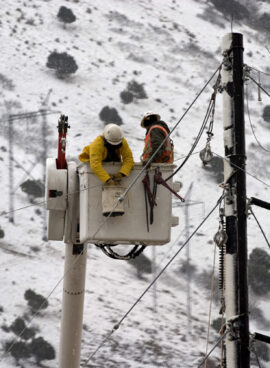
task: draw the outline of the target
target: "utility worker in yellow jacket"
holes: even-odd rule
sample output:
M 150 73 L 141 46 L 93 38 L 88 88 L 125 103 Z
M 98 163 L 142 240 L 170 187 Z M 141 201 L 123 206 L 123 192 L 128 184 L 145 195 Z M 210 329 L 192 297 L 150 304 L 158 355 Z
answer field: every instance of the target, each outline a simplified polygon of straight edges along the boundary
M 111 185 L 115 185 L 115 180 L 120 180 L 123 176 L 128 176 L 133 167 L 134 163 L 133 156 L 129 146 L 119 126 L 115 124 L 109 124 L 105 126 L 103 134 L 99 136 L 90 144 L 84 147 L 82 152 L 79 156 L 79 160 L 83 162 L 90 162 L 90 166 L 94 174 L 104 183 Z M 105 170 L 102 164 L 104 162 L 113 162 L 121 162 L 122 165 L 118 173 L 111 175 Z

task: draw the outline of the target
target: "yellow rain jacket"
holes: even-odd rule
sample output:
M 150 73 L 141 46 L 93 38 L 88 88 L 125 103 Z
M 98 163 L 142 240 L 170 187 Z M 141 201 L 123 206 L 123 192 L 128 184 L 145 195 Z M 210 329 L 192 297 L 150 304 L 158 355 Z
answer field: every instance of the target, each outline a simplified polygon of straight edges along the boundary
M 90 166 L 95 175 L 103 182 L 105 182 L 110 179 L 110 175 L 107 172 L 102 165 L 102 161 L 106 160 L 108 152 L 107 148 L 104 144 L 104 134 L 96 138 L 91 144 L 84 147 L 82 152 L 79 156 L 79 160 L 83 162 L 90 162 Z M 116 152 L 120 159 L 122 163 L 121 167 L 120 172 L 126 176 L 128 176 L 134 164 L 133 156 L 129 146 L 125 138 L 122 138 L 122 146 L 116 150 Z

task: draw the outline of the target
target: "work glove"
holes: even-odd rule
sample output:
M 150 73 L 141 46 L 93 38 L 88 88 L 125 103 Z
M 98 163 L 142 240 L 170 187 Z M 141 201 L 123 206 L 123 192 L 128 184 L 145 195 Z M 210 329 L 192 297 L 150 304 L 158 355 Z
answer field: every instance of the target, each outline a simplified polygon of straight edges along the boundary
M 111 178 L 106 181 L 106 185 L 113 186 L 111 185 L 115 185 L 115 183 L 113 179 Z
M 122 176 L 126 176 L 125 175 L 119 172 L 117 173 L 112 175 L 112 177 L 114 180 L 118 180 L 118 181 L 122 179 L 124 177 Z
M 145 166 L 148 161 L 149 160 L 143 160 L 143 155 L 141 155 L 140 158 L 140 160 L 143 166 Z

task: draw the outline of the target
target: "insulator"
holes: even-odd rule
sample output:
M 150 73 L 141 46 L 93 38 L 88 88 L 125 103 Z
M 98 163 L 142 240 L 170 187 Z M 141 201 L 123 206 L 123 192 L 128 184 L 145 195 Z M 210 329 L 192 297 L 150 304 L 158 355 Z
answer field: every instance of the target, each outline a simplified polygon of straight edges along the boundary
M 219 289 L 222 290 L 224 285 L 224 267 L 225 261 L 224 263 L 225 258 L 225 254 L 226 248 L 225 250 L 225 245 L 223 245 L 220 247 L 219 254 Z
M 218 247 L 222 247 L 227 242 L 228 238 L 227 234 L 221 227 L 216 234 L 215 234 L 213 239 L 216 244 Z
M 204 165 L 206 165 L 212 160 L 213 156 L 213 154 L 211 150 L 210 145 L 207 145 L 205 148 L 200 151 L 200 158 L 202 161 Z

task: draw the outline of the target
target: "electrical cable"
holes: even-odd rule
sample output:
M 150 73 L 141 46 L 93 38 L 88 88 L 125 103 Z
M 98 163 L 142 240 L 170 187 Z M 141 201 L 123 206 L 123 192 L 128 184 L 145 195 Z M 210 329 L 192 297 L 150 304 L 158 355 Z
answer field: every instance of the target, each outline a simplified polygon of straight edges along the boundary
M 187 113 L 191 108 L 208 85 L 214 76 L 221 66 L 220 65 L 215 72 L 207 82 L 187 109 L 171 131 L 153 154 L 151 158 L 126 190 L 124 194 L 120 197 L 115 206 L 105 220 L 96 231 L 92 237 L 93 238 L 104 225 L 108 220 L 120 201 L 122 201 L 141 175 L 150 165 L 156 155 L 162 146 L 176 128 Z M 129 310 L 116 326 L 117 326 L 117 329 L 127 316 L 137 304 L 156 281 L 170 264 L 179 253 L 183 249 L 187 242 L 186 241 L 183 245 L 157 276 L 150 285 L 140 297 L 137 301 Z M 22 331 L 19 335 L 19 337 L 22 335 L 25 329 L 33 320 L 42 307 L 45 302 L 47 301 L 54 291 L 63 280 L 65 276 L 69 271 L 78 261 L 83 251 L 75 259 L 70 268 L 66 271 L 61 279 L 57 283 L 48 296 L 41 305 L 36 313 L 27 325 Z M 193 236 L 211 214 L 217 206 L 219 202 L 216 205 L 193 233 L 188 240 Z M 33 206 L 33 205 L 29 205 L 7 212 L 0 214 L 0 216 L 6 215 L 9 213 L 18 211 Z M 23 113 L 19 115 L 21 116 L 11 118 L 6 121 L 8 122 L 22 118 Z M 23 117 L 28 118 L 34 115 L 36 116 L 40 114 L 34 113 L 36 114 L 27 114 Z M 44 115 L 53 114 L 57 112 L 51 112 L 49 113 L 42 113 L 39 115 Z M 14 341 L 7 351 L 8 352 L 11 350 L 15 343 Z M 47 202 L 45 201 L 39 203 L 34 205 L 44 204 Z M 76 192 L 80 192 L 91 188 L 86 188 Z M 67 194 L 67 198 L 70 195 L 75 194 L 75 192 Z M 111 331 L 114 332 L 114 329 Z
M 170 138 L 171 135 L 178 126 L 185 116 L 189 111 L 194 104 L 201 95 L 211 81 L 215 75 L 219 70 L 220 70 L 221 66 L 220 64 L 218 67 L 203 87 L 183 114 L 168 134 L 160 144 L 159 146 L 147 162 L 145 166 L 143 168 L 137 175 L 134 179 L 132 183 L 131 183 L 123 194 L 122 197 L 124 198 L 130 190 L 135 184 L 144 171 L 146 171 L 151 164 L 157 154 L 166 141 Z
M 256 360 L 257 363 L 259 368 L 263 368 L 262 367 L 260 363 L 258 355 L 255 347 L 253 345 L 252 350 L 253 354 L 254 353 Z
M 253 210 L 251 206 L 250 205 L 249 209 L 254 218 L 257 223 L 257 224 L 261 231 L 264 237 L 269 248 L 270 248 L 270 244 L 267 238 L 265 233 L 262 228 Z
M 40 311 L 45 303 L 46 303 L 57 288 L 64 279 L 65 275 L 72 269 L 72 267 L 78 262 L 80 255 L 84 252 L 82 251 L 71 265 L 70 267 L 59 280 L 55 285 L 48 295 L 44 299 L 44 300 L 41 304 L 38 309 L 34 314 L 31 319 L 30 319 L 22 330 L 17 336 L 12 343 L 8 348 L 5 353 L 9 353 L 12 349 L 14 345 L 15 345 L 17 341 L 23 334 L 25 330 L 29 327 Z M 2 361 L 1 357 L 0 359 L 0 363 Z
M 27 119 L 33 117 L 50 115 L 54 114 L 58 114 L 62 112 L 59 111 L 41 110 L 38 111 L 30 113 L 24 113 L 15 115 L 11 115 L 11 116 L 9 119 L 5 120 L 0 120 L 0 123 L 4 123 L 13 121 L 18 120 Z
M 259 141 L 255 133 L 254 128 L 251 121 L 249 106 L 248 97 L 248 85 L 247 83 L 245 94 L 246 100 L 246 104 L 248 116 L 249 121 L 252 132 L 254 137 L 260 148 L 262 148 L 264 151 L 269 152 L 270 152 L 270 150 L 269 150 L 264 147 L 263 146 Z
M 208 214 L 203 220 L 196 228 L 193 232 L 185 242 L 177 251 L 173 256 L 167 263 L 163 268 L 152 281 L 144 291 L 119 321 L 120 322 L 116 323 L 112 330 L 103 340 L 93 353 L 92 353 L 83 366 L 83 368 L 87 366 L 86 365 L 94 356 L 111 336 L 120 326 L 127 317 L 153 285 L 160 277 L 174 260 L 186 245 L 197 232 L 200 228 L 215 210 L 219 205 L 223 198 L 223 194 L 218 200 L 214 207 L 211 210 Z
M 211 354 L 221 341 L 223 341 L 223 340 L 229 332 L 229 330 L 227 330 L 222 334 L 224 335 L 220 336 L 216 343 L 212 348 L 205 358 L 203 360 L 199 365 L 197 368 L 203 367 L 202 366 L 209 357 Z
M 249 69 L 250 67 L 251 69 L 256 71 L 260 73 L 270 77 L 270 74 L 267 73 L 263 71 L 249 65 Z
M 180 171 L 180 170 L 185 164 L 188 160 L 192 154 L 198 143 L 200 139 L 205 128 L 211 113 L 213 106 L 212 100 L 210 100 L 204 119 L 198 134 L 189 152 L 184 160 L 180 165 L 170 176 L 165 179 L 167 181 Z
M 265 92 L 266 95 L 270 97 L 270 94 L 261 86 L 262 85 L 258 83 L 254 78 L 249 75 L 248 74 L 248 78 L 249 78 L 264 92 Z
M 120 198 L 121 202 L 122 201 L 130 190 L 135 184 L 144 171 L 149 167 L 153 160 L 156 155 L 159 151 L 163 145 L 180 123 L 191 108 L 211 81 L 215 75 L 221 67 L 221 65 L 219 65 L 219 66 L 212 75 L 203 87 L 189 106 L 167 136 L 166 137 L 161 143 L 160 145 L 153 154 L 147 163 L 138 174 Z M 33 205 L 29 205 L 18 209 L 16 209 L 13 211 L 5 212 L 4 215 L 8 214 L 9 213 L 24 209 L 32 206 Z M 36 205 L 42 204 L 47 202 L 41 202 L 43 203 L 39 203 Z M 0 119 L 0 123 L 3 122 Z M 0 218 L 2 215 L 4 214 L 0 214 Z M 57 112 L 51 112 L 54 113 L 59 113 Z M 116 207 L 119 204 L 117 203 Z M 24 114 L 19 114 L 22 115 Z M 9 121 L 8 119 L 7 122 Z
M 230 162 L 227 158 L 218 154 L 214 152 L 212 152 L 214 155 L 227 161 L 228 162 L 234 167 L 244 172 L 248 175 L 252 177 L 256 180 L 270 188 L 270 184 L 269 184 L 265 182 L 261 179 L 250 173 L 244 169 L 239 166 L 235 164 Z
M 3 211 L 0 213 L 0 217 L 5 216 L 11 213 L 12 213 L 28 208 L 41 205 L 45 205 L 48 201 L 44 200 L 44 201 L 39 202 L 22 207 L 14 209 L 15 210 L 9 211 Z M 76 191 L 75 192 L 66 194 L 66 198 L 67 198 L 72 195 L 82 192 L 86 190 L 90 190 L 103 185 L 104 184 L 98 184 L 98 185 L 87 187 L 83 189 Z M 53 198 L 49 198 L 50 201 Z
M 202 125 L 196 138 L 186 158 L 176 170 L 170 176 L 165 179 L 167 181 L 171 179 L 176 173 L 178 173 L 188 160 L 198 143 L 206 126 L 206 125 L 211 114 L 212 114 L 212 118 L 214 116 L 215 106 L 215 100 L 217 92 L 220 82 L 221 75 L 220 74 L 220 66 L 218 76 L 213 88 L 214 88 L 214 92 L 213 92 L 210 100 L 208 106 Z M 211 120 L 210 123 L 209 129 L 209 133 L 212 134 L 213 124 L 213 120 Z
M 53 293 L 64 279 L 65 277 L 69 272 L 75 265 L 79 260 L 81 255 L 83 254 L 83 249 L 76 257 L 74 262 L 72 262 L 69 268 L 58 281 L 41 304 L 38 309 L 30 320 L 25 326 L 22 330 L 17 336 L 17 337 L 8 348 L 6 351 L 7 353 L 11 351 L 16 342 L 23 334 L 25 330 L 26 330 L 36 317 L 42 308 L 45 303 L 48 302 L 49 299 Z M 81 191 L 89 189 L 92 189 L 101 185 L 96 185 L 98 186 L 94 186 L 86 188 L 85 188 Z M 80 191 L 75 191 L 77 192 L 67 194 L 67 196 L 80 192 Z M 0 359 L 0 363 L 2 361 L 1 357 Z
M 216 250 L 217 246 L 215 243 L 214 248 L 213 267 L 211 280 L 211 284 L 210 303 L 209 308 L 208 325 L 207 332 L 206 347 L 206 351 L 205 355 L 207 355 L 208 351 L 209 338 L 210 330 L 211 315 L 212 311 L 212 307 L 214 291 L 214 280 L 215 270 L 216 254 Z M 204 368 L 208 367 L 207 366 L 207 358 L 205 361 Z
M 14 209 L 13 211 L 8 211 L 2 210 L 0 213 L 0 217 L 2 216 L 9 215 L 7 214 L 22 210 L 27 208 L 41 205 L 46 204 L 46 201 L 43 201 L 36 203 L 22 207 Z M 100 184 L 92 187 L 88 187 L 78 191 L 68 194 L 70 195 L 82 192 L 86 190 L 94 188 L 100 186 L 104 185 L 102 184 Z M 185 157 L 187 156 L 183 156 L 178 159 L 186 158 Z M 199 152 L 194 152 L 193 155 L 198 153 Z

